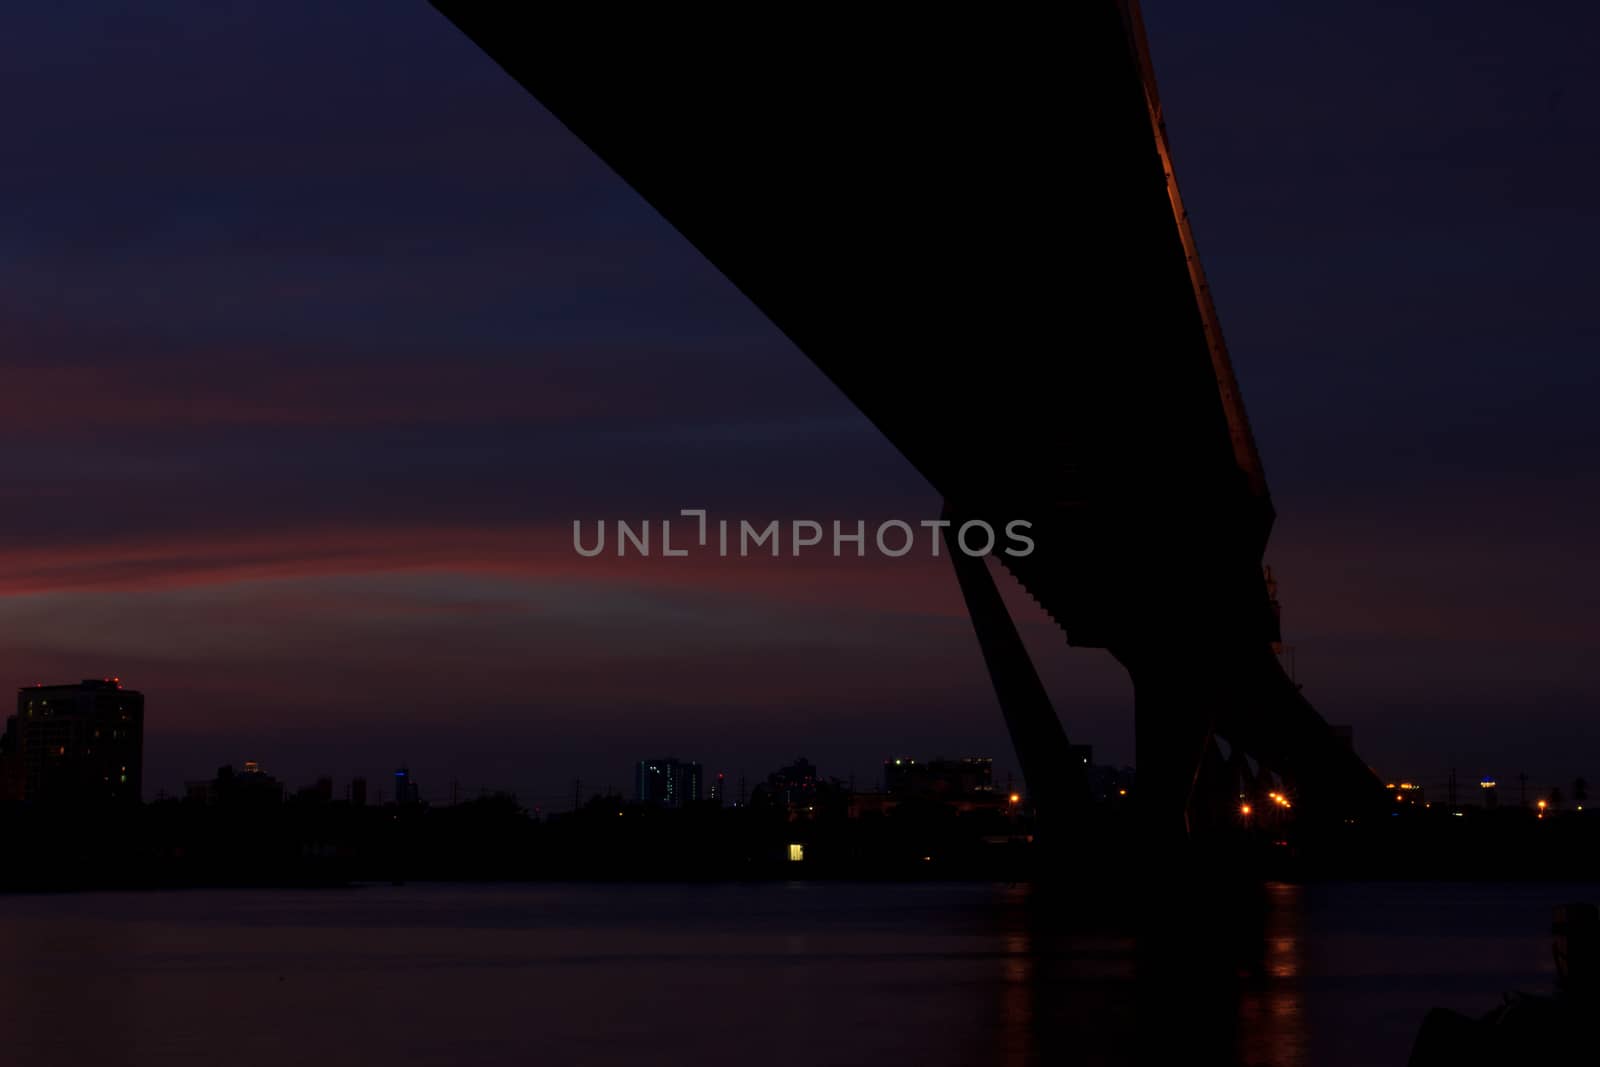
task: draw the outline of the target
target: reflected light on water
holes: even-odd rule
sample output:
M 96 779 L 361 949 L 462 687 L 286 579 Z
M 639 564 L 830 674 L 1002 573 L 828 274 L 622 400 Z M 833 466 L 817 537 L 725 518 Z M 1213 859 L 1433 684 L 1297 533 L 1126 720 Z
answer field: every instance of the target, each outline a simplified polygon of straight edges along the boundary
M 1241 1065 L 1270 1064 L 1276 1067 L 1295 1067 L 1307 1063 L 1307 1030 L 1304 993 L 1299 979 L 1304 971 L 1304 889 L 1298 885 L 1269 884 L 1264 892 L 1259 960 L 1257 967 L 1243 975 L 1239 998 L 1238 1052 Z

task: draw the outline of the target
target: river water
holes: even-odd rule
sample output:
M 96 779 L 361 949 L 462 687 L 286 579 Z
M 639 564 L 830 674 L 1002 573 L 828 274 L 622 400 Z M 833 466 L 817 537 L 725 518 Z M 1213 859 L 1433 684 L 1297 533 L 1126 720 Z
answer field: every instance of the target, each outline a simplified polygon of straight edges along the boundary
M 595 884 L 370 886 L 345 890 L 124 892 L 0 897 L 0 1059 L 20 1067 L 97 1064 L 382 1067 L 790 1063 L 951 1065 L 1133 1062 L 1131 1035 L 1162 1023 L 1159 1010 L 1138 1006 L 1132 940 L 1080 922 L 1067 932 L 1027 921 L 1030 887 L 975 884 L 764 883 L 747 885 Z M 1234 1062 L 1285 1066 L 1404 1064 L 1422 1014 L 1434 1003 L 1482 1013 L 1508 989 L 1551 990 L 1550 909 L 1561 901 L 1600 897 L 1596 886 L 1338 884 L 1270 887 L 1260 972 L 1229 994 Z

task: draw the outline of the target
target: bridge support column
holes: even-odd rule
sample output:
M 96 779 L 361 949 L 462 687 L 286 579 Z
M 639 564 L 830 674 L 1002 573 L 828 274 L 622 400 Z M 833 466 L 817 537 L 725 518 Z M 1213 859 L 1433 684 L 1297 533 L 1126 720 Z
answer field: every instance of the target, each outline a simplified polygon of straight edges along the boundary
M 1218 695 L 1213 691 L 1207 669 L 1190 657 L 1151 651 L 1112 650 L 1128 670 L 1134 687 L 1135 715 L 1136 804 L 1141 848 L 1157 864 L 1186 852 L 1189 834 L 1189 806 L 1207 741 L 1212 732 Z
M 954 535 L 958 522 L 945 527 L 946 544 L 1039 822 L 1047 833 L 1085 813 L 1089 802 L 1087 774 L 1081 758 L 1074 755 L 1066 733 L 997 588 L 985 557 L 971 557 L 961 550 Z

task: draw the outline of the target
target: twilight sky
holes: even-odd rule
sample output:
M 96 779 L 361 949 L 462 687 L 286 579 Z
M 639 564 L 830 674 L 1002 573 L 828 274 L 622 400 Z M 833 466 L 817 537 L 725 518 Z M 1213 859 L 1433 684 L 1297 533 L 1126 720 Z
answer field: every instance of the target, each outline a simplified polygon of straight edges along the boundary
M 661 220 L 439 15 L 423 4 L 197 4 L 168 18 L 95 4 L 14 12 L 0 43 L 7 150 L 0 185 L 0 684 L 118 675 L 148 695 L 146 795 L 252 757 L 297 784 L 318 774 L 379 776 L 406 760 L 427 793 L 512 787 L 530 804 L 569 803 L 572 781 L 626 787 L 635 758 L 673 753 L 754 780 L 797 754 L 866 785 L 884 756 L 987 753 L 1015 765 L 945 560 L 579 559 L 570 547 L 572 519 L 636 519 L 701 506 L 724 518 L 933 518 L 939 503 L 924 483 L 812 366 Z M 1594 303 L 1600 16 L 1584 6 L 1469 2 L 1429 12 L 1374 5 L 1197 5 L 1148 0 L 1144 9 L 1181 179 L 1281 517 L 1271 549 L 1300 680 L 1330 720 L 1355 724 L 1358 748 L 1382 773 L 1435 782 L 1450 768 L 1548 782 L 1600 776 L 1600 580 Z M 1017 609 L 1071 735 L 1113 762 L 1132 759 L 1128 686 L 1101 652 L 1071 649 L 1023 600 Z

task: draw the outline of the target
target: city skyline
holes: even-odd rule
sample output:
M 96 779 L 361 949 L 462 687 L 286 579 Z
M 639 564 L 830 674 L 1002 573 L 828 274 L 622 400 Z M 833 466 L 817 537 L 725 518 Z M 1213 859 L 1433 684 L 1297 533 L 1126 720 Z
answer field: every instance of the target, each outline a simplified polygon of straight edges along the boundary
M 119 799 L 137 804 L 177 800 L 215 800 L 220 780 L 242 780 L 270 786 L 279 799 L 347 800 L 356 804 L 413 803 L 450 806 L 480 797 L 513 797 L 533 814 L 559 814 L 598 799 L 619 799 L 668 808 L 693 807 L 707 800 L 715 806 L 743 806 L 758 788 L 786 790 L 788 778 L 847 790 L 852 795 L 889 794 L 943 779 L 954 793 L 993 792 L 1015 804 L 1030 799 L 1025 778 L 1010 770 L 995 771 L 992 755 L 898 754 L 883 757 L 876 773 L 859 776 L 854 768 L 824 772 L 804 756 L 769 773 L 751 770 L 747 759 L 717 770 L 695 759 L 663 756 L 636 760 L 621 785 L 616 775 L 514 784 L 466 780 L 443 766 L 428 765 L 438 777 L 414 774 L 410 761 L 386 764 L 382 770 L 321 767 L 310 775 L 278 776 L 273 766 L 255 758 L 227 758 L 216 764 L 215 777 L 198 777 L 191 767 L 177 788 L 156 784 L 145 794 L 142 760 L 146 694 L 124 686 L 120 676 L 19 687 L 16 713 L 8 716 L 0 753 L 0 781 L 9 802 L 57 804 Z M 1453 767 L 1393 776 L 1387 787 L 1396 802 L 1415 805 L 1431 799 L 1452 808 L 1495 807 L 1584 811 L 1589 779 L 1583 770 L 1564 780 L 1543 780 L 1525 773 Z M 1132 787 L 1134 767 L 1093 762 L 1092 746 L 1074 746 L 1074 755 L 1090 766 L 1090 795 L 1104 801 L 1108 782 Z M 103 746 L 98 757 L 89 731 L 120 718 L 129 738 Z M 51 703 L 70 720 L 30 736 L 36 703 L 46 727 Z M 59 744 L 61 759 L 41 790 L 38 750 L 45 746 L 53 756 Z M 111 774 L 120 769 L 122 785 L 113 785 Z M 106 788 L 95 785 L 104 770 Z

